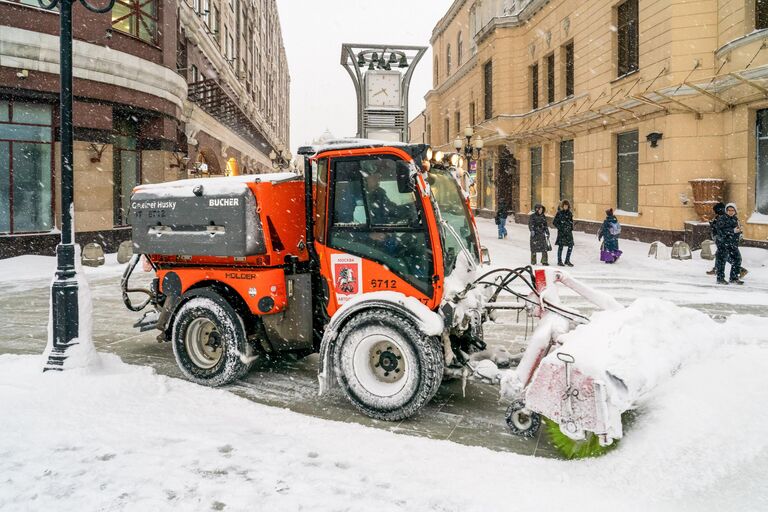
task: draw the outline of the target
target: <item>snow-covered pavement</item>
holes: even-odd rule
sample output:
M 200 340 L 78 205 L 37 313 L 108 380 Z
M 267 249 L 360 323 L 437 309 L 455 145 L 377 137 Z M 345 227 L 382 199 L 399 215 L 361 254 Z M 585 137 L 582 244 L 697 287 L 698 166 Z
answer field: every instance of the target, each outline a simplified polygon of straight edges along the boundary
M 751 271 L 744 286 L 719 287 L 705 273 L 711 261 L 649 261 L 647 244 L 622 241 L 624 256 L 616 266 L 599 263 L 595 237 L 577 233 L 573 275 L 629 304 L 639 297 L 657 297 L 716 316 L 728 316 L 737 328 L 725 330 L 715 350 L 706 352 L 653 392 L 617 450 L 599 459 L 572 463 L 445 442 L 458 430 L 467 444 L 483 444 L 484 431 L 471 422 L 440 425 L 466 402 L 494 403 L 488 388 L 471 387 L 465 400 L 441 389 L 443 403 L 427 415 L 428 430 L 402 424 L 395 432 L 320 418 L 348 419 L 326 410 L 344 410 L 345 404 L 314 397 L 316 381 L 307 380 L 314 365 L 287 364 L 273 374 L 271 368 L 251 375 L 245 383 L 226 390 L 212 390 L 157 374 L 151 367 L 127 366 L 108 354 L 99 370 L 41 374 L 39 356 L 0 354 L 0 510 L 409 510 L 467 511 L 557 509 L 586 510 L 767 510 L 768 496 L 762 477 L 768 470 L 767 409 L 762 406 L 768 399 L 768 322 L 759 316 L 768 316 L 768 251 L 745 249 L 745 265 Z M 29 259 L 0 260 L 0 352 L 39 353 L 45 329 L 48 283 L 54 266 L 52 258 Z M 95 339 L 100 350 L 117 352 L 127 359 L 166 371 L 170 349 L 153 342 L 151 333 L 140 336 L 122 332 L 134 317 L 121 310 L 117 284 L 120 268 L 114 264 L 86 271 L 94 291 Z M 494 224 L 480 219 L 481 234 L 497 266 L 521 266 L 528 262 L 526 227 L 511 225 L 509 240 L 496 240 Z M 510 326 L 490 326 L 491 341 L 510 344 Z M 292 396 L 300 398 L 302 414 L 270 406 Z M 587 308 L 583 301 L 563 293 L 573 306 Z M 680 324 L 681 338 L 698 331 Z M 700 322 L 720 327 L 702 314 Z M 516 443 L 513 437 L 494 441 Z

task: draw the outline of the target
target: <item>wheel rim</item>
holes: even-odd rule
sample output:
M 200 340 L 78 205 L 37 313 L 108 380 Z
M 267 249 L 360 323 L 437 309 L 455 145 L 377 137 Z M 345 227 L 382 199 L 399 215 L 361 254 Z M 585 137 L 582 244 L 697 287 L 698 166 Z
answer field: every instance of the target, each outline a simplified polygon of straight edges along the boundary
M 406 386 L 409 363 L 407 353 L 397 341 L 387 335 L 377 334 L 368 336 L 362 339 L 355 349 L 353 356 L 353 371 L 358 382 L 369 392 L 378 396 L 388 397 L 397 394 Z
M 187 352 L 193 364 L 202 369 L 210 369 L 217 365 L 223 356 L 223 345 L 220 334 L 212 321 L 206 318 L 197 318 L 191 322 L 187 330 L 184 341 Z
M 525 431 L 532 427 L 533 422 L 532 419 L 531 414 L 524 409 L 520 409 L 512 413 L 511 420 L 515 428 L 521 431 Z

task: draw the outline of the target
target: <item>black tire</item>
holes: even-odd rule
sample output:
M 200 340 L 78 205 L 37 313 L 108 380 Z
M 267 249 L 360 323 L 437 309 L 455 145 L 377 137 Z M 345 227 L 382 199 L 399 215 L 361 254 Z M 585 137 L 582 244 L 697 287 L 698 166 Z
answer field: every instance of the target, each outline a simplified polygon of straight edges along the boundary
M 333 368 L 340 386 L 347 397 L 360 412 L 372 418 L 388 421 L 399 421 L 415 414 L 434 397 L 441 383 L 444 369 L 444 359 L 441 345 L 436 338 L 427 336 L 418 329 L 411 321 L 392 311 L 377 309 L 358 313 L 345 324 L 338 337 L 332 351 Z
M 541 426 L 541 416 L 537 413 L 527 410 L 523 400 L 515 400 L 507 409 L 505 417 L 506 423 L 511 432 L 518 436 L 529 438 L 535 437 Z
M 214 291 L 191 298 L 180 307 L 175 316 L 172 329 L 172 345 L 177 364 L 186 377 L 191 381 L 206 386 L 215 387 L 228 384 L 245 376 L 250 368 L 251 364 L 248 359 L 250 352 L 242 319 L 231 305 Z

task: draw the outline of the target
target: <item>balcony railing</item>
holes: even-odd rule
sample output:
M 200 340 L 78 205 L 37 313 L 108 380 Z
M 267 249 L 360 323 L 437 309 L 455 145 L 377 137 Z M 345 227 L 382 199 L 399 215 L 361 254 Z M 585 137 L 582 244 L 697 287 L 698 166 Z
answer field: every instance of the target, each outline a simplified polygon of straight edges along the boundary
M 255 147 L 266 153 L 273 149 L 264 133 L 241 108 L 237 100 L 233 99 L 221 85 L 213 78 L 189 84 L 188 98 L 213 117 L 242 137 Z

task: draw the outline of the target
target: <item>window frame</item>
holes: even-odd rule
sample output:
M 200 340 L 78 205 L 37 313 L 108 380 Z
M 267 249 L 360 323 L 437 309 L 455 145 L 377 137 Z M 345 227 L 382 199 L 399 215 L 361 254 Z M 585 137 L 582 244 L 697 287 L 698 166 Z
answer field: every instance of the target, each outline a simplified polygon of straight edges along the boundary
M 421 228 L 409 226 L 383 226 L 372 224 L 367 199 L 367 191 L 363 184 L 362 191 L 362 197 L 366 211 L 366 217 L 367 221 L 365 227 L 357 226 L 337 225 L 335 217 L 336 186 L 338 182 L 337 177 L 337 163 L 376 160 L 391 160 L 397 163 L 408 164 L 405 160 L 391 154 L 370 155 L 329 158 L 328 165 L 329 174 L 326 231 L 327 235 L 325 239 L 326 246 L 332 249 L 356 256 L 380 265 L 387 265 L 383 261 L 374 259 L 371 254 L 366 254 L 346 248 L 342 248 L 335 244 L 333 238 L 333 229 L 339 229 L 345 231 L 372 233 L 389 233 L 406 232 L 423 233 L 425 237 L 425 255 L 431 255 L 428 259 L 428 279 L 423 283 L 402 274 L 391 267 L 387 267 L 387 270 L 420 292 L 431 298 L 434 296 L 434 286 L 432 277 L 436 275 L 436 259 L 434 255 L 428 220 L 418 189 L 413 190 L 414 204 L 418 214 L 422 220 Z
M 129 9 L 129 13 L 117 18 L 112 18 L 110 27 L 115 31 L 156 47 L 161 46 L 161 38 L 159 29 L 161 22 L 161 2 L 158 0 L 116 0 L 115 4 Z M 131 31 L 126 31 L 116 27 L 116 24 L 135 17 L 131 22 Z M 151 41 L 141 37 L 140 23 L 144 25 L 144 29 L 151 33 Z M 143 7 L 150 3 L 154 4 L 154 9 L 155 15 L 153 16 L 144 11 Z M 144 22 L 144 18 L 150 18 L 154 23 L 154 30 L 150 31 L 148 25 Z M 199 8 L 199 0 L 196 0 L 196 4 Z
M 493 118 L 493 60 L 491 59 L 484 63 L 483 68 L 483 95 L 484 115 L 484 119 L 488 120 Z
M 616 200 L 617 210 L 634 214 L 639 213 L 639 130 L 635 129 L 617 133 L 615 137 L 616 151 Z M 631 170 L 635 177 L 635 184 L 634 188 L 631 192 L 631 198 L 623 197 L 628 191 L 622 188 L 623 175 Z M 636 150 L 632 152 L 622 152 L 622 138 L 626 137 L 634 135 L 634 143 Z M 622 169 L 622 164 L 633 155 L 635 155 L 635 162 L 634 169 Z M 624 207 L 627 199 L 631 199 L 634 204 L 633 208 L 628 209 Z
M 570 41 L 563 46 L 564 84 L 564 97 L 567 98 L 574 96 L 575 92 L 575 51 L 574 42 Z
M 759 30 L 768 29 L 768 0 L 754 0 L 753 6 L 754 13 L 753 18 L 754 22 L 753 26 L 754 30 Z M 762 3 L 762 10 L 760 7 Z
M 768 141 L 768 109 L 760 109 L 756 111 L 755 136 L 755 182 L 754 207 L 753 211 L 764 215 L 768 215 L 768 155 L 766 155 L 766 163 L 761 174 L 761 162 L 760 141 Z M 761 115 L 765 117 L 765 121 L 764 125 L 765 131 L 761 131 Z M 762 200 L 763 208 L 761 208 L 761 188 L 765 196 Z
M 560 174 L 559 193 L 560 201 L 567 199 L 572 205 L 575 185 L 575 144 L 574 139 L 561 140 L 558 146 L 559 152 Z M 570 188 L 567 195 L 564 192 L 564 181 L 563 177 L 565 172 L 569 173 Z M 570 159 L 564 159 L 564 145 L 570 145 Z
M 639 0 L 626 0 L 615 7 L 616 31 L 616 55 L 617 77 L 622 77 L 633 73 L 639 71 L 639 56 L 640 52 L 639 29 Z M 629 16 L 628 19 L 622 20 L 622 16 Z
M 541 145 L 530 147 L 529 154 L 530 162 L 530 189 L 531 211 L 533 211 L 535 205 L 540 204 L 542 200 L 543 168 L 543 147 Z M 537 179 L 534 180 L 534 166 L 537 166 L 538 170 L 536 175 Z M 535 163 L 534 155 L 537 155 L 538 163 Z M 534 187 L 534 181 L 536 185 Z
M 547 95 L 547 105 L 550 105 L 554 103 L 556 99 L 556 89 L 555 91 L 556 83 L 555 56 L 554 51 L 545 57 L 546 69 L 547 77 L 546 81 Z
M 529 66 L 530 82 L 530 90 L 531 110 L 535 110 L 539 108 L 539 66 L 538 61 Z
M 21 101 L 6 97 L 0 97 L 0 101 L 7 102 L 8 106 L 8 121 L 0 121 L 0 124 L 21 126 L 50 127 L 50 138 L 48 142 L 30 139 L 26 140 L 0 138 L 0 142 L 7 142 L 9 150 L 8 156 L 9 162 L 8 176 L 9 194 L 9 231 L 0 231 L 0 236 L 8 236 L 50 232 L 50 230 L 34 231 L 15 231 L 14 226 L 14 189 L 13 144 L 47 144 L 50 148 L 50 201 L 51 229 L 56 228 L 56 216 L 55 212 L 56 196 L 56 189 L 55 185 L 56 173 L 55 157 L 56 157 L 53 121 L 54 119 L 54 105 L 49 103 Z M 46 105 L 50 108 L 51 120 L 49 124 L 43 124 L 24 122 L 14 122 L 14 106 L 18 104 Z

